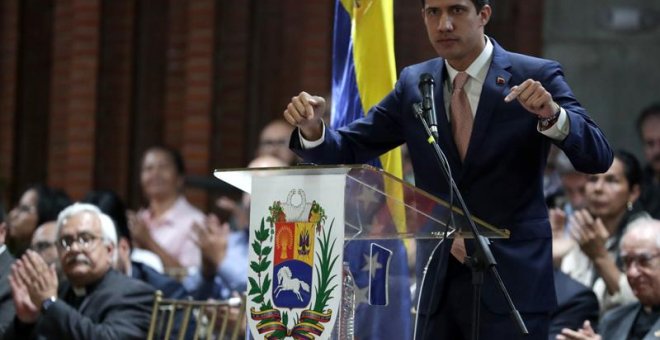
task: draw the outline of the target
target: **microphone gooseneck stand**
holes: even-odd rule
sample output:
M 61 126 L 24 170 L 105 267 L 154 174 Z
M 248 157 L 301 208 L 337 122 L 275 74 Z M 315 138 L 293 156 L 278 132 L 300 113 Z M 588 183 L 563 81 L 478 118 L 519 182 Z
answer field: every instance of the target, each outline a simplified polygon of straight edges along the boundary
M 519 312 L 513 303 L 507 289 L 502 280 L 496 267 L 496 262 L 490 249 L 488 239 L 481 234 L 476 226 L 472 217 L 455 182 L 451 176 L 447 171 L 449 165 L 444 154 L 437 143 L 438 138 L 437 133 L 432 133 L 429 125 L 423 117 L 423 108 L 418 104 L 413 104 L 416 117 L 421 121 L 428 136 L 428 142 L 432 145 L 444 177 L 450 185 L 450 191 L 454 192 L 461 208 L 467 220 L 476 243 L 476 250 L 472 257 L 466 257 L 465 262 L 471 269 L 472 273 L 473 295 L 472 332 L 472 340 L 478 340 L 479 326 L 481 286 L 483 285 L 484 273 L 486 270 L 490 270 L 496 280 L 498 287 L 503 294 L 508 304 L 513 319 L 520 331 L 524 335 L 528 335 L 529 333 Z M 435 114 L 435 111 L 428 114 Z

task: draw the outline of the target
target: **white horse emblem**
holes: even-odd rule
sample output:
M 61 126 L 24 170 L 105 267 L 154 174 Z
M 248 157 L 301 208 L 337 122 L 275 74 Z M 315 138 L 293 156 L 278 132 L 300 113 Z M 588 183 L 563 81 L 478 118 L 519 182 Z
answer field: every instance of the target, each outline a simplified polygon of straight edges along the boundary
M 301 288 L 306 292 L 310 292 L 310 286 L 305 282 L 296 278 L 292 278 L 292 272 L 288 266 L 284 266 L 279 270 L 277 275 L 278 279 L 278 286 L 274 291 L 276 299 L 281 291 L 292 291 L 297 297 L 300 301 L 304 301 L 300 293 Z

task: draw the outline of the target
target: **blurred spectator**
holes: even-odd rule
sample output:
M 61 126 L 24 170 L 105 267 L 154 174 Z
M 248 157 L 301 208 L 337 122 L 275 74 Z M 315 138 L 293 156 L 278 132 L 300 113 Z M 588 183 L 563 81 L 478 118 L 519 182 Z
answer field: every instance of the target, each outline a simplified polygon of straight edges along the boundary
M 564 329 L 557 339 L 587 340 L 614 339 L 657 339 L 660 335 L 660 221 L 649 219 L 640 219 L 631 224 L 622 239 L 621 244 L 621 256 L 628 281 L 635 295 L 639 301 L 634 303 L 619 307 L 605 314 L 599 328 L 600 335 L 595 333 L 594 328 L 589 322 L 585 322 L 582 328 L 578 330 Z
M 267 124 L 262 130 L 260 136 L 259 143 L 256 154 L 257 157 L 269 155 L 274 156 L 282 160 L 288 165 L 295 165 L 298 161 L 298 157 L 289 148 L 289 140 L 294 128 L 292 126 L 282 119 L 276 119 Z
M 592 287 L 600 302 L 602 311 L 636 300 L 622 270 L 622 263 L 619 254 L 619 242 L 628 224 L 638 218 L 649 216 L 635 204 L 640 192 L 641 168 L 636 158 L 630 153 L 623 151 L 617 151 L 610 169 L 604 174 L 589 175 L 585 189 L 586 195 L 586 209 L 575 211 L 570 220 L 570 233 L 580 247 L 573 247 L 563 260 L 561 267 L 563 271 L 586 286 Z
M 37 184 L 28 188 L 21 197 L 18 205 L 11 210 L 7 219 L 8 229 L 8 245 L 12 253 L 18 258 L 29 248 L 33 232 L 40 225 L 46 222 L 56 220 L 59 213 L 67 206 L 71 203 L 67 194 L 58 189 L 53 189 L 41 184 Z
M 192 228 L 193 223 L 202 223 L 204 219 L 204 214 L 188 202 L 183 194 L 183 188 L 185 172 L 185 166 L 182 158 L 178 151 L 161 146 L 149 148 L 145 153 L 142 161 L 141 176 L 141 181 L 143 192 L 148 202 L 148 208 L 140 211 L 135 215 L 129 214 L 129 226 L 134 246 L 151 251 L 158 255 L 167 269 L 175 269 L 179 268 L 196 269 L 200 264 L 200 251 L 193 237 Z
M 196 299 L 204 299 L 208 298 L 225 299 L 229 298 L 233 292 L 244 292 L 247 287 L 249 224 L 249 195 L 245 193 L 241 204 L 234 203 L 231 207 L 234 218 L 241 221 L 238 230 L 231 231 L 228 223 L 221 223 L 215 215 L 209 215 L 204 225 L 196 225 L 194 229 L 198 239 L 202 255 L 202 268 L 201 272 L 190 276 L 183 282 L 187 289 L 192 292 Z M 251 168 L 278 167 L 285 166 L 283 161 L 273 156 L 267 155 L 255 158 L 247 167 Z
M 118 256 L 114 268 L 125 275 L 144 282 L 163 292 L 164 297 L 174 299 L 183 299 L 188 295 L 184 288 L 180 283 L 165 275 L 156 271 L 147 264 L 134 260 L 132 256 L 132 243 L 130 234 L 127 223 L 125 206 L 117 194 L 111 191 L 92 191 L 86 195 L 84 201 L 93 204 L 114 220 L 117 233 L 117 242 L 116 247 Z
M 121 237 L 124 236 L 124 232 L 129 232 L 128 221 L 128 211 L 124 203 L 115 192 L 107 190 L 89 191 L 82 201 L 97 206 L 103 212 L 112 218 L 117 228 L 119 239 L 118 248 L 123 244 Z M 129 233 L 125 241 L 130 243 L 131 250 L 130 257 L 131 261 L 143 263 L 160 273 L 164 272 L 163 263 L 158 255 L 148 250 L 142 249 L 134 249 L 132 241 Z
M 561 194 L 556 198 L 555 207 L 549 210 L 549 216 L 553 233 L 553 263 L 557 266 L 560 264 L 563 258 L 574 245 L 574 241 L 570 237 L 568 230 L 568 217 L 576 210 L 584 209 L 586 202 L 586 198 L 585 189 L 588 178 L 586 174 L 579 172 L 575 169 L 566 155 L 560 150 L 556 156 L 555 163 L 555 168 L 561 184 Z
M 558 172 L 557 167 L 557 155 L 561 150 L 553 145 L 549 151 L 546 166 L 544 170 L 543 179 L 543 191 L 546 202 L 547 205 L 553 207 L 554 205 L 552 204 L 555 200 L 557 196 L 561 195 L 561 183 Z
M 216 202 L 217 207 L 229 212 L 229 222 L 233 230 L 243 230 L 249 228 L 249 212 L 250 198 L 249 194 L 245 193 L 242 196 L 241 202 L 237 202 L 229 198 L 224 196 L 218 199 Z M 288 165 L 279 158 L 271 155 L 264 156 L 260 156 L 252 160 L 247 167 L 250 168 L 285 167 Z
M 111 266 L 114 258 L 117 237 L 113 221 L 93 205 L 77 203 L 67 208 L 60 214 L 58 221 L 58 252 L 67 281 L 59 284 L 54 268 L 48 266 L 38 254 L 30 250 L 12 266 L 10 281 L 17 315 L 5 336 L 11 339 L 146 339 L 154 296 L 154 290 L 146 284 L 126 277 L 113 270 Z
M 644 170 L 644 184 L 640 201 L 646 210 L 655 218 L 660 218 L 660 103 L 656 103 L 642 110 L 637 122 L 637 126 L 642 142 L 647 165 Z
M 561 205 L 565 208 L 564 210 L 569 214 L 574 210 L 578 210 L 584 208 L 586 201 L 585 187 L 587 182 L 588 176 L 584 173 L 580 172 L 575 169 L 565 153 L 564 154 L 561 150 L 557 155 L 555 163 L 556 169 L 560 179 L 562 195 L 565 198 Z
M 59 282 L 63 282 L 65 279 L 61 266 L 57 249 L 57 221 L 49 221 L 37 227 L 37 228 L 33 234 L 30 248 L 41 256 L 48 266 L 53 265 L 55 267 Z
M 5 238 L 7 233 L 7 229 L 3 213 L 0 209 L 0 339 L 2 339 L 6 329 L 12 321 L 15 314 L 14 305 L 11 298 L 10 286 L 8 279 L 11 264 L 14 262 L 14 258 L 9 252 L 5 244 Z

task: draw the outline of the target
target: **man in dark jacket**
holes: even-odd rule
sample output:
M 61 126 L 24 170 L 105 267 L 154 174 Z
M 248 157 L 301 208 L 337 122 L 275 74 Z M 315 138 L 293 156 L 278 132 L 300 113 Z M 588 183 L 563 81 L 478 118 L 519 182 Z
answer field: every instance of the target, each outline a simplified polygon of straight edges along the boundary
M 59 285 L 54 266 L 49 267 L 37 253 L 30 250 L 12 266 L 10 281 L 16 311 L 16 317 L 5 335 L 6 338 L 19 339 L 145 339 L 148 330 L 153 299 L 153 289 L 147 285 L 127 277 L 111 269 L 115 252 L 116 232 L 112 220 L 90 204 L 74 204 L 61 213 L 58 222 L 58 251 L 64 274 L 69 282 Z
M 6 225 L 4 222 L 4 216 L 0 206 L 0 338 L 2 338 L 6 328 L 11 322 L 14 316 L 14 306 L 11 299 L 11 295 L 8 277 L 10 271 L 10 267 L 14 260 L 13 256 L 9 252 L 5 244 L 6 230 L 7 230 Z

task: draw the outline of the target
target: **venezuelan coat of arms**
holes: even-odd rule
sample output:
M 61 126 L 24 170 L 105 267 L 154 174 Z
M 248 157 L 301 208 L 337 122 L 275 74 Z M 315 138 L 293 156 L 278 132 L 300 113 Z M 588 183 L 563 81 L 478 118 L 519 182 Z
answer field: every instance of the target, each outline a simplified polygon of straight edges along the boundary
M 248 294 L 247 298 L 248 322 L 253 337 L 269 339 L 329 339 L 338 313 L 341 292 L 341 262 L 343 239 L 341 235 L 333 231 L 334 219 L 329 219 L 320 203 L 315 200 L 308 202 L 305 191 L 301 189 L 291 189 L 285 201 L 276 200 L 263 213 L 257 225 L 251 226 L 249 255 L 250 259 Z

